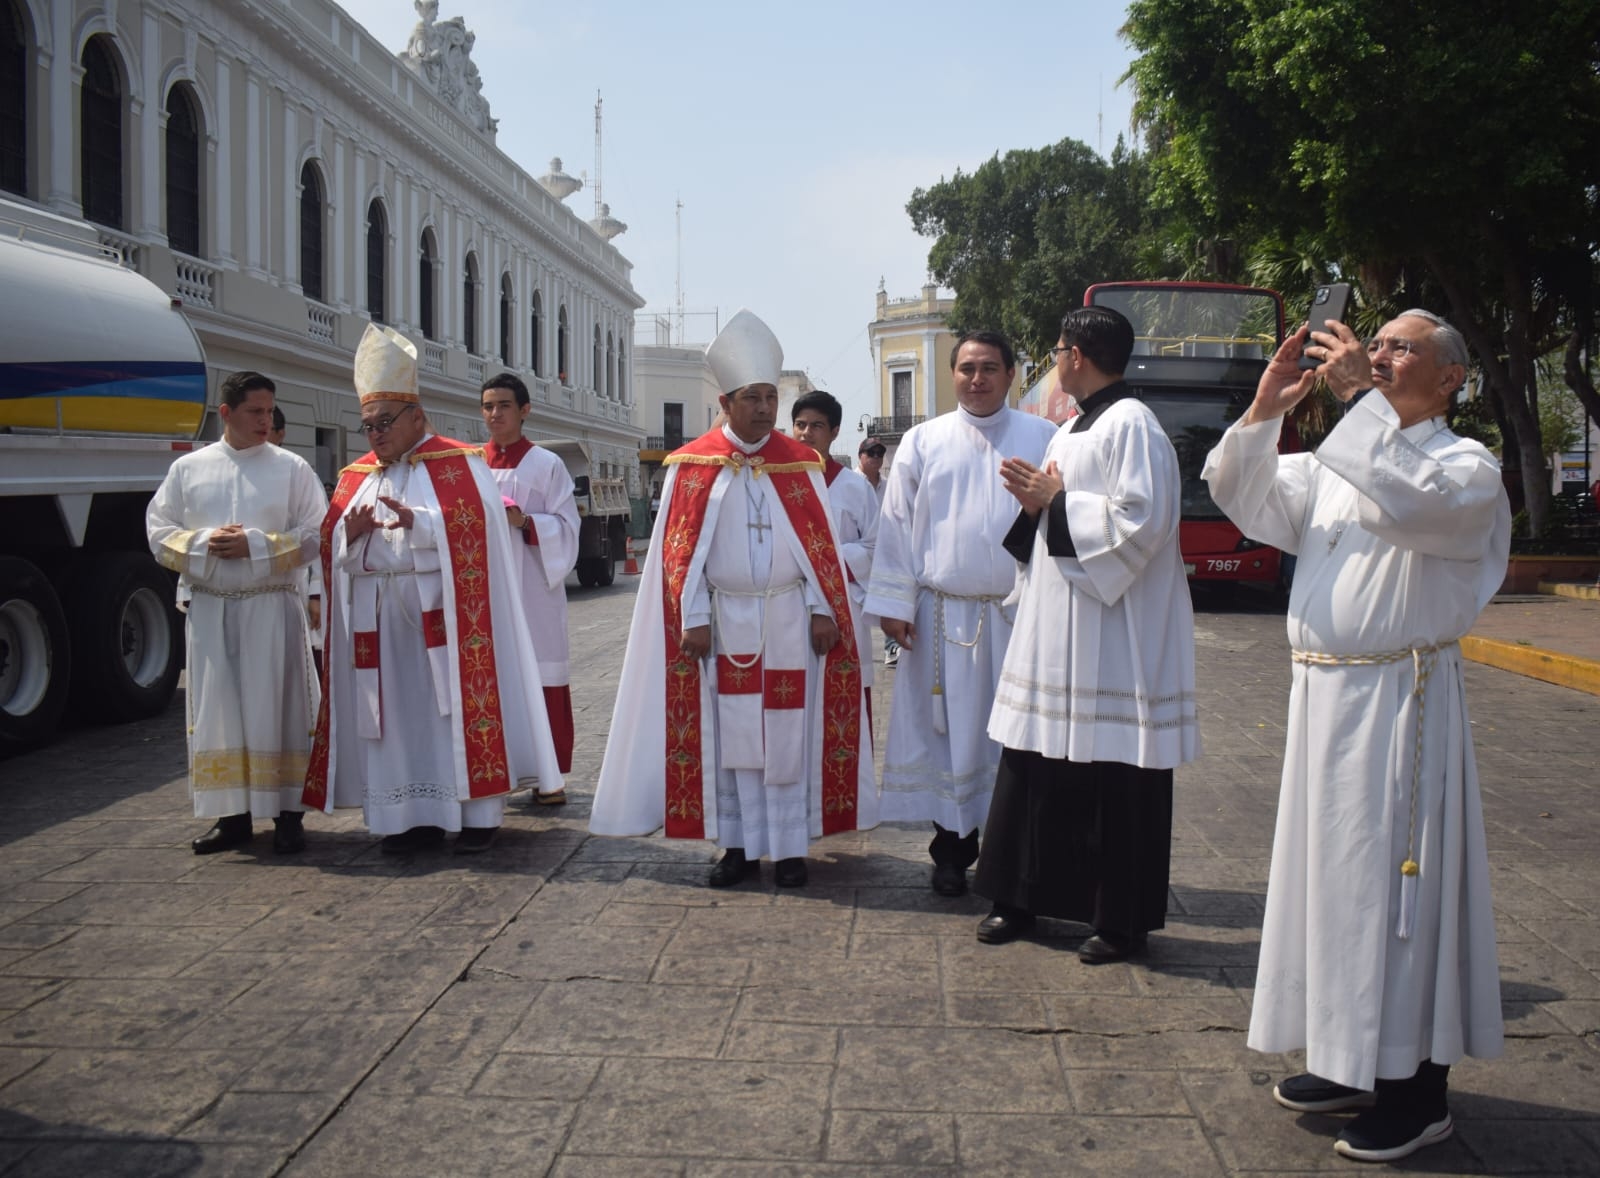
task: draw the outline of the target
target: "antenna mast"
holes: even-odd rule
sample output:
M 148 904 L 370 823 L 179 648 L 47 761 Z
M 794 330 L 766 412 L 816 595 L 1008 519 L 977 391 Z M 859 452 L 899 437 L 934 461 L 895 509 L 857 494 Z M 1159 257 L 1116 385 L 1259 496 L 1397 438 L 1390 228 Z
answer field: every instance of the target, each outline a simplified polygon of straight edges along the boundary
M 595 108 L 595 171 L 594 182 L 595 216 L 597 222 L 602 216 L 602 184 L 601 167 L 602 145 L 602 103 L 601 92 L 597 89 Z
M 676 201 L 675 217 L 676 223 L 676 260 L 675 295 L 678 320 L 678 338 L 680 345 L 683 341 L 684 329 L 684 305 L 682 281 L 682 255 L 681 228 L 683 203 L 680 196 Z

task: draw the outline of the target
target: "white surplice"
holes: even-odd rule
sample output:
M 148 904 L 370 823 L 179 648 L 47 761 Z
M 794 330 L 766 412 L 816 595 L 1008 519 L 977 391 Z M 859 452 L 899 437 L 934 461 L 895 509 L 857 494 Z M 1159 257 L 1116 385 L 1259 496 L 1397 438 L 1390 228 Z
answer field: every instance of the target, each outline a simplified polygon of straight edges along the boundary
M 829 506 L 838 536 L 841 555 L 849 576 L 848 591 L 853 610 L 863 687 L 870 687 L 873 680 L 873 631 L 878 619 L 864 612 L 864 603 L 870 579 L 880 511 L 879 499 L 871 484 L 858 472 L 841 466 L 833 474 L 832 480 L 827 486 Z
M 1437 418 L 1400 429 L 1395 411 L 1378 391 L 1369 391 L 1312 455 L 1277 456 L 1278 420 L 1230 429 L 1208 458 L 1204 474 L 1216 501 L 1248 536 L 1299 554 L 1288 612 L 1289 641 L 1297 652 L 1341 657 L 1401 654 L 1395 661 L 1375 664 L 1294 665 L 1286 751 L 1248 1045 L 1270 1053 L 1306 1047 L 1308 1071 L 1336 1082 L 1370 1090 L 1376 1078 L 1409 1078 L 1424 1058 L 1447 1066 L 1464 1056 L 1493 1057 L 1502 1050 L 1502 1022 L 1484 826 L 1458 645 L 1504 578 L 1511 519 L 1497 462 L 1480 443 L 1456 436 Z M 1410 849 L 1415 798 L 1415 904 L 1403 904 L 1400 868 Z M 1423 714 L 1420 771 L 1413 786 L 1418 708 Z M 1423 702 L 1413 691 L 1423 673 Z
M 914 622 L 917 634 L 913 648 L 901 647 L 882 778 L 881 818 L 886 821 L 932 821 L 963 836 L 979 827 L 986 816 L 1001 749 L 985 731 L 1011 631 L 1011 619 L 1000 604 L 1013 590 L 1017 565 L 1001 544 L 1016 514 L 1016 502 L 1000 481 L 999 464 L 1011 456 L 1039 465 L 1057 426 L 1042 418 L 1007 408 L 983 418 L 959 409 L 913 427 L 904 435 L 887 479 L 869 590 L 863 606 L 874 615 Z M 936 654 L 943 696 L 934 698 Z
M 718 466 L 681 597 L 684 627 L 712 626 L 712 655 L 701 662 L 700 701 L 705 836 L 724 848 L 740 847 L 750 859 L 804 857 L 810 841 L 822 837 L 822 760 L 830 739 L 822 719 L 823 659 L 810 650 L 810 617 L 834 614 L 770 477 L 757 477 L 749 465 L 737 470 Z M 607 745 L 591 811 L 590 832 L 610 836 L 646 835 L 662 827 L 665 820 L 665 656 L 662 553 L 676 485 L 686 470 L 707 472 L 708 466 L 669 465 L 658 516 L 642 574 Z M 809 695 L 791 730 L 778 731 L 783 713 L 762 712 L 760 695 L 720 697 L 716 690 L 718 654 L 744 662 L 759 654 L 766 665 L 805 669 Z M 876 825 L 871 744 L 862 697 L 855 829 Z M 723 434 L 744 454 L 759 453 L 767 441 L 746 444 L 724 425 Z M 809 476 L 814 493 L 826 504 L 827 494 L 820 472 Z
M 526 514 L 538 543 L 528 543 L 520 533 L 511 537 L 519 568 L 522 598 L 538 660 L 541 683 L 545 688 L 570 684 L 570 661 L 565 580 L 577 564 L 580 523 L 572 479 L 563 461 L 547 449 L 531 444 L 513 468 L 490 466 L 502 496 L 511 500 Z
M 223 441 L 182 456 L 173 464 L 147 509 L 147 528 L 152 550 L 161 564 L 180 573 L 180 600 L 188 596 L 186 697 L 189 734 L 190 781 L 195 817 L 214 818 L 249 812 L 256 818 L 274 818 L 283 810 L 303 810 L 300 797 L 319 699 L 301 590 L 305 565 L 315 559 L 326 497 L 312 467 L 293 453 L 265 443 L 240 450 Z M 222 559 L 206 550 L 214 530 L 229 524 L 242 524 L 250 547 L 248 558 Z
M 333 526 L 332 582 L 324 599 L 330 726 L 327 808 L 362 806 L 369 831 L 386 836 L 429 824 L 449 831 L 500 826 L 506 795 L 471 798 L 466 750 L 458 709 L 462 698 L 454 580 L 443 512 L 426 461 L 412 461 L 416 450 L 366 475 L 344 512 L 372 505 L 380 528 L 348 542 L 342 516 Z M 513 792 L 561 782 L 531 639 L 519 596 L 509 528 L 488 526 L 486 564 L 499 719 Z M 474 453 L 466 460 L 490 526 L 504 519 L 499 489 L 485 462 Z M 378 631 L 379 661 L 375 683 L 363 684 L 354 665 L 354 633 Z M 425 643 L 423 613 L 442 609 L 449 639 L 436 660 Z M 396 499 L 414 513 L 411 528 L 384 527 L 398 517 L 379 497 Z
M 1129 395 L 1109 405 L 1086 430 L 1059 429 L 1046 452 L 1044 461 L 1058 463 L 1065 488 L 1064 514 L 1076 556 L 1051 556 L 1047 550 L 1048 510 L 1040 513 L 1030 561 L 1019 572 L 1017 616 L 988 727 L 990 737 L 1004 746 L 1076 762 L 1117 762 L 1152 769 L 1169 769 L 1199 757 L 1200 743 L 1196 710 L 1192 607 L 1177 541 L 1181 477 L 1173 448 L 1148 406 Z

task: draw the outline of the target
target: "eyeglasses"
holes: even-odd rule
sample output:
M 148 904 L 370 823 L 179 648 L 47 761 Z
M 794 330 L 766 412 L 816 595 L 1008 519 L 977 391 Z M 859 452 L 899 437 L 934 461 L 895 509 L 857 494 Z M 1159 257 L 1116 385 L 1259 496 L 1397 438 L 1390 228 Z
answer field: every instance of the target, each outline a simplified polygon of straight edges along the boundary
M 1050 349 L 1048 354 L 1050 358 L 1051 362 L 1055 362 L 1060 354 L 1071 351 L 1073 345 L 1068 345 L 1064 346 L 1057 346 Z
M 414 405 L 408 405 L 396 414 L 385 417 L 371 423 L 363 423 L 358 428 L 359 432 L 370 437 L 387 433 L 403 413 L 409 410 L 419 408 Z
M 868 447 L 859 452 L 863 455 L 875 458 L 881 458 L 885 456 L 886 452 L 886 448 L 882 446 Z
M 1389 349 L 1395 359 L 1401 359 L 1412 355 L 1418 346 L 1415 342 L 1405 338 L 1389 336 L 1390 337 L 1374 337 L 1367 342 L 1366 349 L 1368 356 L 1375 359 L 1385 347 Z

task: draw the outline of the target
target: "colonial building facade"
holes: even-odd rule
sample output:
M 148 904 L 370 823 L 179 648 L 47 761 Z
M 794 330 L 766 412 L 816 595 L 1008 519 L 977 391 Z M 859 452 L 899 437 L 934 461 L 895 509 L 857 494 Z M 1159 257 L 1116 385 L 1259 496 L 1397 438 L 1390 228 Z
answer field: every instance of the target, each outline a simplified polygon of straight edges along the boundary
M 631 354 L 634 315 L 643 302 L 632 287 L 630 263 L 609 240 L 621 222 L 591 225 L 561 202 L 578 184 L 559 172 L 536 180 L 501 151 L 471 52 L 473 36 L 459 18 L 438 21 L 436 0 L 425 0 L 405 51 L 396 53 L 326 0 L 0 0 L 0 220 L 76 226 L 121 251 L 124 260 L 181 301 L 204 344 L 213 378 L 242 367 L 272 375 L 291 426 L 288 444 L 314 460 L 325 479 L 360 451 L 350 378 L 352 353 L 368 321 L 388 323 L 418 343 L 425 403 L 440 432 L 476 441 L 486 437 L 475 406 L 483 377 L 508 368 L 523 376 L 534 398 L 529 434 L 589 441 L 598 477 L 624 477 L 639 491 Z
M 876 295 L 875 317 L 867 329 L 878 381 L 879 412 L 868 432 L 886 442 L 892 450 L 902 434 L 913 425 L 954 408 L 957 403 L 948 359 L 956 338 L 945 322 L 955 300 L 938 297 L 938 286 L 929 283 L 916 298 L 890 299 L 881 284 Z

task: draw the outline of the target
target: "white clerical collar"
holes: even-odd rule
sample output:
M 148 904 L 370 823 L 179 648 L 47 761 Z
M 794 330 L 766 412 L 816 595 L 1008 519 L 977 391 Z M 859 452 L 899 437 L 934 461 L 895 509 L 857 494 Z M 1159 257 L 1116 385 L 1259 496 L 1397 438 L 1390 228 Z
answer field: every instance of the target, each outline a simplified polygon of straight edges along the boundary
M 380 463 L 380 465 L 399 465 L 406 462 L 415 454 L 417 450 L 434 436 L 430 432 L 425 432 L 423 436 L 416 444 L 390 463 L 386 464 Z
M 1007 407 L 1003 405 L 995 412 L 986 416 L 978 416 L 971 413 L 962 406 L 958 405 L 956 411 L 964 421 L 985 432 L 1000 428 L 1004 423 L 1007 412 Z
M 758 442 L 750 443 L 743 440 L 733 431 L 728 424 L 724 423 L 721 428 L 726 439 L 744 454 L 753 454 L 759 451 L 764 447 L 771 436 L 770 432 L 762 437 Z
M 1416 423 L 1401 430 L 1401 435 L 1413 443 L 1419 443 L 1431 437 L 1436 433 L 1446 428 L 1446 420 L 1441 416 L 1435 416 Z

